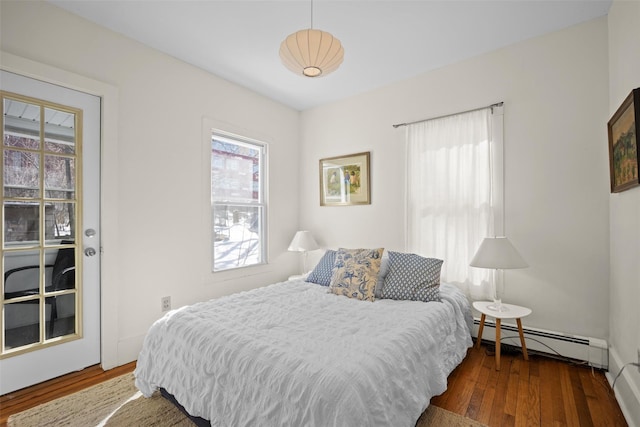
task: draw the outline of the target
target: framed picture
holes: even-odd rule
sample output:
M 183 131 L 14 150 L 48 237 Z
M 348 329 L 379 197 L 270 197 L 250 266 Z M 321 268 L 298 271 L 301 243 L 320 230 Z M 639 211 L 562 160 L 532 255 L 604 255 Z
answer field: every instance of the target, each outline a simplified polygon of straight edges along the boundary
M 632 91 L 612 117 L 608 124 L 609 155 L 610 163 L 610 180 L 612 193 L 620 192 L 640 185 L 639 169 L 640 157 L 640 152 L 638 144 L 638 131 L 640 127 L 640 87 Z
M 370 152 L 364 152 L 355 154 L 321 159 L 319 162 L 320 182 L 320 206 L 340 206 L 366 204 L 370 204 Z

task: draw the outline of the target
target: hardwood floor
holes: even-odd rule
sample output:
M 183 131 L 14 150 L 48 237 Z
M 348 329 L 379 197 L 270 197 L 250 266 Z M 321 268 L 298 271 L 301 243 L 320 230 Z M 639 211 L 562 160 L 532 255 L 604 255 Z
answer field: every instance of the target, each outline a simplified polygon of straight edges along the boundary
M 529 353 L 529 361 L 524 361 L 520 352 L 501 354 L 501 370 L 496 372 L 494 354 L 488 352 L 484 344 L 480 349 L 470 349 L 465 359 L 448 378 L 448 389 L 442 395 L 432 398 L 431 404 L 492 426 L 578 426 L 582 427 L 597 426 L 628 426 L 603 372 L 599 370 Z
M 493 427 L 512 426 L 627 426 L 623 416 L 603 372 L 532 354 L 526 363 L 520 354 L 502 353 L 501 371 L 495 371 L 493 354 L 487 354 L 486 346 L 479 349 L 470 349 L 466 358 L 448 379 L 448 390 L 443 394 L 432 399 L 431 404 L 464 415 Z M 96 366 L 0 397 L 0 427 L 6 426 L 9 415 L 16 413 L 85 388 L 131 371 L 135 368 L 135 362 L 105 372 Z

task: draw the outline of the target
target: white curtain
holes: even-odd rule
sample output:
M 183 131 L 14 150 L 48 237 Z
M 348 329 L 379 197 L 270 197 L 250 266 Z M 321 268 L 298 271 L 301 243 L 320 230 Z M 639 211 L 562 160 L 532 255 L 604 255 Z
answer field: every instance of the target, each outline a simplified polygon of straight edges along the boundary
M 470 267 L 469 263 L 483 238 L 494 234 L 494 217 L 492 197 L 492 108 L 478 110 L 408 125 L 406 130 L 407 148 L 407 245 L 408 251 L 444 260 L 441 281 L 456 284 L 474 298 L 485 298 L 491 294 L 491 270 Z

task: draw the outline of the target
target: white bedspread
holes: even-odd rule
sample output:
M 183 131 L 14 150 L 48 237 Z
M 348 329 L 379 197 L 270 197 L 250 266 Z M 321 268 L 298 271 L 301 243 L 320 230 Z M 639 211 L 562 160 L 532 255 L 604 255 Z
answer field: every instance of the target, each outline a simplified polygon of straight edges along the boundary
M 461 362 L 472 343 L 470 334 L 471 318 L 469 303 L 461 291 L 451 285 L 441 284 L 442 303 L 383 300 L 364 302 L 328 293 L 326 287 L 294 280 L 193 305 L 170 312 L 153 324 L 147 335 L 135 369 L 136 385 L 147 398 L 159 387 L 163 387 L 179 401 L 190 414 L 211 420 L 212 426 L 412 426 L 428 405 L 431 397 L 445 392 L 449 373 Z

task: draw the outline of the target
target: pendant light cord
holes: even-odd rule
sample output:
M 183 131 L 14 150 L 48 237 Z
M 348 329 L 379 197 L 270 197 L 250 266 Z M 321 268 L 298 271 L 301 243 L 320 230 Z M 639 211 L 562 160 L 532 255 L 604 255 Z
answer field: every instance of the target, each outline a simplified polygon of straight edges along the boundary
M 311 5 L 310 10 L 311 29 L 313 29 L 313 0 L 310 1 Z

